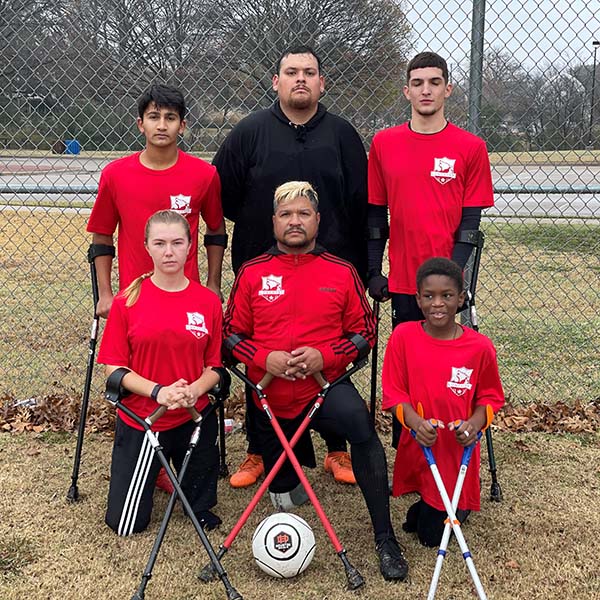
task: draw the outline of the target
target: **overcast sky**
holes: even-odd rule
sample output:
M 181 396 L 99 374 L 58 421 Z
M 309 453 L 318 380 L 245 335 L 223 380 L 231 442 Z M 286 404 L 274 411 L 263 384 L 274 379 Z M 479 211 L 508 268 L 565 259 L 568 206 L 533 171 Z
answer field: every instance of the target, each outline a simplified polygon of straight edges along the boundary
M 486 21 L 484 51 L 491 47 L 504 49 L 513 54 L 515 58 L 530 69 L 543 68 L 552 62 L 558 66 L 586 64 L 592 64 L 593 56 L 592 40 L 600 40 L 600 0 L 576 0 L 571 2 L 563 0 L 487 0 L 485 10 Z M 408 0 L 403 5 L 415 32 L 415 47 L 417 51 L 428 49 L 438 52 L 448 59 L 452 65 L 460 64 L 468 70 L 468 60 L 470 49 L 472 2 L 462 2 L 455 0 L 432 0 L 428 1 Z M 600 63 L 600 50 L 596 58 Z

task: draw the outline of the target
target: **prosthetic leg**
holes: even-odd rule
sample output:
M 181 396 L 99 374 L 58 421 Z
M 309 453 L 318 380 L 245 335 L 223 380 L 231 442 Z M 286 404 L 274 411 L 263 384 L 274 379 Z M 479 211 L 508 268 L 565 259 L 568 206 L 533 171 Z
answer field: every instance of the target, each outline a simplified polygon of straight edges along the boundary
M 227 600 L 242 600 L 242 597 L 232 585 L 215 552 L 196 516 L 180 485 L 180 481 L 184 475 L 193 450 L 199 438 L 201 421 L 214 409 L 214 405 L 209 406 L 204 415 L 199 414 L 194 408 L 190 411 L 197 425 L 192 434 L 189 447 L 184 459 L 180 473 L 180 480 L 178 480 L 164 454 L 161 446 L 151 427 L 166 411 L 166 407 L 161 406 L 145 419 L 142 419 L 120 401 L 128 393 L 121 385 L 122 378 L 130 371 L 124 368 L 119 368 L 114 371 L 107 380 L 105 398 L 114 406 L 126 414 L 143 428 L 154 451 L 175 489 L 170 500 L 147 565 L 142 578 L 142 582 L 131 600 L 143 600 L 145 588 L 152 575 L 152 570 L 177 498 L 179 497 L 209 557 L 213 568 L 225 587 Z M 221 381 L 219 388 L 224 391 L 228 384 L 221 371 Z M 221 394 L 220 390 L 215 395 Z
M 230 368 L 235 375 L 252 387 L 257 394 L 263 410 L 269 419 L 284 450 L 272 469 L 266 477 L 249 504 L 227 538 L 220 547 L 217 558 L 221 559 L 228 550 L 263 495 L 288 457 L 299 479 L 344 566 L 349 588 L 356 589 L 364 584 L 364 579 L 356 568 L 352 566 L 347 557 L 346 553 L 304 473 L 293 451 L 294 447 L 325 400 L 328 390 L 335 385 L 345 380 L 365 364 L 367 360 L 363 359 L 353 365 L 347 372 L 330 384 L 320 376 L 317 379 L 322 388 L 310 409 L 290 441 L 286 438 L 276 418 L 268 405 L 264 391 L 272 376 L 268 374 L 257 384 L 252 383 L 241 370 L 234 366 Z M 214 562 L 203 568 L 199 574 L 199 578 L 205 582 L 213 580 L 216 574 Z

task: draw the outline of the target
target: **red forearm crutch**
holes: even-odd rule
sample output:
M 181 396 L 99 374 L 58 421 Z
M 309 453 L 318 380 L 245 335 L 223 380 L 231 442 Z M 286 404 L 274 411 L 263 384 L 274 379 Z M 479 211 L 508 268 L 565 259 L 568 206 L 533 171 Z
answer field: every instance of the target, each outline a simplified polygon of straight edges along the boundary
M 346 553 L 302 469 L 293 451 L 294 447 L 325 400 L 327 394 L 330 389 L 348 378 L 365 364 L 365 359 L 357 362 L 340 377 L 330 384 L 319 373 L 314 376 L 322 387 L 313 404 L 289 442 L 285 436 L 275 416 L 272 412 L 266 400 L 264 389 L 273 378 L 269 373 L 257 384 L 252 383 L 243 372 L 234 366 L 229 369 L 246 383 L 254 389 L 265 413 L 269 419 L 282 446 L 283 451 L 236 524 L 219 549 L 217 557 L 220 560 L 228 550 L 261 498 L 288 457 L 330 539 L 343 564 L 350 589 L 356 589 L 364 584 L 364 579 L 357 569 L 349 562 Z M 216 574 L 213 564 L 208 564 L 199 572 L 199 578 L 205 582 L 213 580 Z

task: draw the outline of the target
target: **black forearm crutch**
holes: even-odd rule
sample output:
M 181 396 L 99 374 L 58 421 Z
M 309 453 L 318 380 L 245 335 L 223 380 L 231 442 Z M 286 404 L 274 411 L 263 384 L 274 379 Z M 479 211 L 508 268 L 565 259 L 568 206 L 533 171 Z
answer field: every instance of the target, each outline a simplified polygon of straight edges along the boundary
M 226 369 L 221 367 L 212 369 L 219 374 L 221 380 L 209 393 L 214 400 L 200 413 L 193 407 L 188 409 L 196 425 L 192 433 L 187 450 L 178 473 L 178 480 L 180 484 L 183 480 L 193 451 L 197 444 L 200 436 L 202 423 L 209 415 L 217 409 L 221 409 L 223 403 L 229 395 L 231 377 Z M 152 572 L 171 517 L 173 512 L 178 495 L 175 489 L 170 497 L 167 507 L 153 546 L 139 586 L 131 600 L 143 600 L 146 586 L 152 576 Z
M 219 549 L 218 558 L 222 558 L 230 547 L 252 512 L 287 458 L 290 460 L 334 547 L 343 564 L 350 589 L 356 589 L 364 585 L 364 579 L 360 573 L 349 561 L 346 555 L 346 551 L 339 541 L 299 463 L 293 452 L 294 447 L 323 403 L 329 389 L 348 378 L 366 363 L 366 359 L 359 359 L 351 368 L 331 384 L 325 381 L 319 373 L 319 378 L 315 377 L 322 387 L 313 404 L 289 442 L 285 436 L 278 422 L 266 401 L 266 395 L 262 389 L 268 385 L 272 377 L 268 374 L 257 384 L 252 383 L 244 373 L 235 366 L 229 367 L 231 371 L 252 388 L 257 394 L 265 413 L 269 419 L 284 450 L 262 483 L 238 521 Z M 208 564 L 200 571 L 199 578 L 205 582 L 211 581 L 215 575 L 214 565 Z
M 91 245 L 88 254 L 88 259 L 90 266 L 90 272 L 92 289 L 94 318 L 93 319 L 89 343 L 86 373 L 79 419 L 77 442 L 74 459 L 71 481 L 71 485 L 67 493 L 67 500 L 71 502 L 77 501 L 79 497 L 78 485 L 78 479 L 87 415 L 92 378 L 95 359 L 95 352 L 97 341 L 100 317 L 97 315 L 96 310 L 99 297 L 97 275 Z
M 165 456 L 161 445 L 151 428 L 152 424 L 166 411 L 166 407 L 161 406 L 145 419 L 140 417 L 121 402 L 121 399 L 129 393 L 121 386 L 121 381 L 129 369 L 119 367 L 108 377 L 105 397 L 111 404 L 126 414 L 143 428 L 152 448 L 172 483 L 175 490 L 171 497 L 169 506 L 172 511 L 176 496 L 179 498 L 198 535 L 216 573 L 221 580 L 225 588 L 228 600 L 242 600 L 242 597 L 232 585 L 215 552 L 207 536 L 194 513 L 193 509 L 183 491 L 178 480 Z M 131 600 L 141 600 L 145 595 L 142 586 L 141 594 L 139 588 Z M 142 581 L 143 588 L 151 576 L 151 572 L 146 579 Z M 186 452 L 186 457 L 190 460 Z
M 375 318 L 375 343 L 372 349 L 371 356 L 371 369 L 370 392 L 370 413 L 373 423 L 375 423 L 375 416 L 377 395 L 378 365 L 379 326 L 380 310 L 380 304 L 377 300 L 373 300 L 373 311 Z
M 466 291 L 467 297 L 465 303 L 465 308 L 469 310 L 469 319 L 471 324 L 471 328 L 478 332 L 479 329 L 475 301 L 475 295 L 477 284 L 482 251 L 483 249 L 485 237 L 483 232 L 479 230 L 462 231 L 456 242 L 471 245 L 474 249 L 472 269 L 471 275 L 468 287 Z M 490 489 L 490 500 L 497 502 L 501 502 L 503 497 L 502 490 L 497 478 L 497 470 L 492 438 L 491 428 L 489 426 L 485 432 L 486 443 L 488 455 L 489 469 L 492 481 Z

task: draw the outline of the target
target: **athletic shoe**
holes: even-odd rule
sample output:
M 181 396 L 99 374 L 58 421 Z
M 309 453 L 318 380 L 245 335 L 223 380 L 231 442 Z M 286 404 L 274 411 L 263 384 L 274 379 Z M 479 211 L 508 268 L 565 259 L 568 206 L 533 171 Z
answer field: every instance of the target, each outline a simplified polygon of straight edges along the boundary
M 275 509 L 279 512 L 289 512 L 295 507 L 305 504 L 309 499 L 309 498 L 301 482 L 297 486 L 288 492 L 278 493 L 269 492 L 272 503 Z
M 199 511 L 196 516 L 202 528 L 208 531 L 210 531 L 222 524 L 222 519 L 211 511 L 209 510 L 205 510 L 203 511 Z
M 238 469 L 230 478 L 230 485 L 235 488 L 243 488 L 253 485 L 264 472 L 264 464 L 261 456 L 256 454 L 247 454 L 247 456 Z
M 351 484 L 356 484 L 356 480 L 352 468 L 351 458 L 347 451 L 335 451 L 327 454 L 324 463 L 324 468 L 326 472 L 332 472 L 335 480 L 342 483 Z
M 403 581 L 407 578 L 409 569 L 408 564 L 397 541 L 394 537 L 390 537 L 377 544 L 376 549 L 379 557 L 380 571 L 385 580 L 390 581 Z
M 174 486 L 169 478 L 165 469 L 161 468 L 158 475 L 156 482 L 155 487 L 162 490 L 168 494 L 172 494 L 174 490 Z

